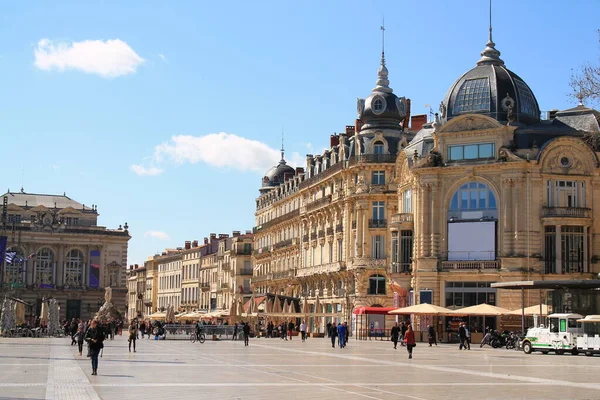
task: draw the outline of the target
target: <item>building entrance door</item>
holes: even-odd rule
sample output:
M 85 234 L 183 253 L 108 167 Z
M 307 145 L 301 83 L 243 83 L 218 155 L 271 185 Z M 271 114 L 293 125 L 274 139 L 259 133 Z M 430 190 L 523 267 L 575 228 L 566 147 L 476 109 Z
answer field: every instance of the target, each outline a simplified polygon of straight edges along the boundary
M 72 318 L 80 318 L 81 314 L 81 300 L 67 300 L 66 313 L 66 318 L 69 322 Z

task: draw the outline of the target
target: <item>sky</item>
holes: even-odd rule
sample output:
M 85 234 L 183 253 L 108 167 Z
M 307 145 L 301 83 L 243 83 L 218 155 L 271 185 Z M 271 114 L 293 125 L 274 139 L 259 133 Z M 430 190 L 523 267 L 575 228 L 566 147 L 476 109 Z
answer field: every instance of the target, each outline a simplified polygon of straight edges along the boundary
M 5 0 L 0 7 L 0 137 L 3 143 L 0 188 L 32 193 L 63 194 L 86 205 L 98 205 L 99 225 L 113 229 L 127 222 L 130 228 L 129 264 L 142 264 L 149 255 L 215 234 L 253 229 L 255 202 L 264 172 L 278 163 L 283 133 L 286 159 L 292 166 L 303 166 L 306 154 L 320 154 L 329 145 L 329 136 L 355 123 L 357 98 L 367 97 L 375 84 L 381 53 L 381 24 L 385 21 L 385 52 L 391 87 L 397 95 L 412 99 L 412 115 L 435 111 L 452 83 L 476 64 L 488 38 L 489 8 L 486 0 L 264 1 L 49 1 Z M 542 110 L 575 107 L 568 83 L 572 71 L 585 63 L 599 63 L 600 0 L 506 0 L 493 6 L 493 40 L 507 66 L 529 84 Z

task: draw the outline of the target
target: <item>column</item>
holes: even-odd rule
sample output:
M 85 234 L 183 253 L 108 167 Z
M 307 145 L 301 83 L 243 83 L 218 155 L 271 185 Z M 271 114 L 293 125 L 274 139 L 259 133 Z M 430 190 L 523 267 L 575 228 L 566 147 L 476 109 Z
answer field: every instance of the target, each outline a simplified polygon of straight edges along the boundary
M 562 235 L 562 226 L 558 225 L 556 227 L 556 273 L 559 273 L 558 274 L 562 273 L 562 243 L 561 239 Z
M 58 286 L 63 286 L 64 282 L 64 250 L 65 250 L 64 246 L 58 244 L 57 249 L 57 262 L 55 270 L 56 274 L 55 279 L 55 284 Z
M 421 256 L 425 257 L 429 257 L 431 255 L 430 252 L 431 247 L 430 243 L 431 213 L 430 188 L 429 184 L 425 183 L 421 185 L 421 196 L 420 209 L 422 216 L 422 222 L 420 240 L 422 244 L 422 251 Z
M 439 227 L 441 219 L 430 217 L 431 227 L 430 235 L 431 251 L 431 257 L 439 257 L 439 239 L 440 235 L 439 231 Z M 439 183 L 436 182 L 431 184 L 431 201 L 429 206 L 430 212 L 430 216 L 437 215 L 445 215 L 439 212 L 439 191 L 440 187 Z
M 368 202 L 366 206 L 365 206 L 361 209 L 362 217 L 362 241 L 361 252 L 362 250 L 361 256 L 364 257 L 370 256 L 366 251 L 367 246 L 367 242 L 366 241 L 369 236 L 368 233 L 368 213 L 369 209 L 368 206 Z
M 27 258 L 25 262 L 26 270 L 26 285 L 33 285 L 34 268 L 35 260 L 36 259 L 31 259 Z M 26 247 L 26 252 L 25 256 L 27 256 L 33 252 L 35 250 L 31 247 Z
M 584 226 L 583 245 L 583 271 L 581 272 L 588 272 L 589 270 L 589 260 L 588 255 L 589 253 L 588 244 L 592 241 L 588 240 L 589 234 L 589 228 L 588 226 Z
M 521 195 L 521 186 L 523 182 L 522 179 L 514 179 L 513 182 L 512 195 L 513 217 L 513 227 L 512 231 L 513 243 L 513 252 L 516 254 L 523 254 L 523 244 L 521 238 L 521 233 L 523 224 L 522 219 L 521 205 L 523 199 Z
M 363 255 L 362 245 L 363 241 L 363 227 L 364 221 L 362 217 L 362 205 L 357 203 L 356 208 L 356 216 L 357 226 L 356 230 L 357 242 L 357 252 L 356 256 L 358 257 L 362 257 Z
M 507 256 L 513 254 L 513 237 L 511 236 L 512 226 L 512 181 L 509 177 L 502 179 L 502 194 L 503 212 L 502 219 L 503 223 L 502 227 L 503 235 L 503 248 L 502 255 Z

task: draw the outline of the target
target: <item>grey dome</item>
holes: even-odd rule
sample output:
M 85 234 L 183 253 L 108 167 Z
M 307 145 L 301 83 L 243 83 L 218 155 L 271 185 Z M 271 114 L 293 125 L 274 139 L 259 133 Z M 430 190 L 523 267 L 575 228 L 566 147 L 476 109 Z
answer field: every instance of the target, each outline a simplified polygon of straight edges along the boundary
M 282 158 L 278 165 L 273 167 L 267 171 L 263 178 L 262 185 L 263 188 L 268 187 L 274 187 L 278 186 L 285 181 L 287 177 L 294 176 L 295 169 L 286 164 L 285 160 Z
M 450 87 L 440 108 L 442 119 L 447 121 L 457 116 L 467 114 L 481 114 L 489 116 L 499 121 L 507 121 L 525 124 L 534 124 L 540 122 L 540 112 L 538 103 L 529 86 L 516 74 L 505 67 L 504 62 L 500 58 L 500 52 L 496 49 L 490 33 L 490 38 L 476 67 L 465 73 Z

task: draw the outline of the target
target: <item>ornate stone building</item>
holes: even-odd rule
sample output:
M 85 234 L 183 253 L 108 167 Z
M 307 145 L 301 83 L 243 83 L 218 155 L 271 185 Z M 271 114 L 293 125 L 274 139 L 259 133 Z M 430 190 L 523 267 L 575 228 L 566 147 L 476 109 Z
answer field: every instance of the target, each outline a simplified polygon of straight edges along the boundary
M 64 195 L 51 195 L 27 193 L 23 191 L 16 193 L 8 191 L 3 196 L 7 203 L 7 223 L 8 251 L 17 252 L 13 262 L 6 264 L 2 278 L 3 290 L 34 305 L 36 316 L 40 313 L 42 299 L 55 298 L 60 306 L 60 318 L 90 318 L 104 302 L 104 287 L 113 287 L 113 303 L 124 315 L 126 311 L 126 270 L 129 235 L 127 224 L 117 229 L 109 229 L 97 225 L 98 212 L 96 206 L 86 206 Z
M 511 309 L 521 307 L 520 292 L 492 290 L 489 283 L 505 281 L 593 278 L 599 271 L 600 242 L 598 214 L 600 207 L 599 153 L 589 144 L 589 138 L 600 134 L 600 113 L 581 105 L 565 111 L 551 110 L 543 119 L 535 96 L 525 81 L 506 67 L 493 43 L 490 30 L 489 40 L 476 66 L 461 76 L 449 89 L 434 123 L 425 126 L 398 157 L 395 168 L 398 185 L 398 214 L 393 216 L 392 237 L 399 237 L 394 232 L 414 231 L 410 285 L 417 303 L 427 300 L 443 306 L 460 308 L 485 302 Z M 540 294 L 528 293 L 526 305 L 539 304 Z M 412 252 L 400 246 L 397 254 Z
M 132 319 L 145 314 L 144 295 L 145 297 L 147 278 L 147 272 L 146 267 L 135 264 L 136 265 L 131 265 L 127 272 L 128 300 L 128 307 L 127 318 Z
M 565 111 L 552 110 L 542 115 L 532 90 L 519 76 L 506 68 L 492 40 L 490 27 L 490 38 L 475 67 L 464 74 L 452 85 L 432 123 L 420 124 L 413 116 L 410 132 L 407 128 L 407 101 L 392 94 L 383 56 L 376 86 L 369 97 L 358 101 L 358 119 L 355 126 L 347 127 L 345 134 L 331 136 L 330 148 L 321 155 L 308 155 L 306 169 L 289 167 L 283 159 L 264 176 L 256 204 L 254 292 L 270 299 L 275 295 L 309 299 L 309 313 L 317 313 L 320 326 L 331 318 L 347 318 L 357 306 L 392 306 L 426 302 L 453 308 L 488 303 L 512 309 L 520 307 L 520 293 L 498 292 L 490 286 L 493 282 L 540 279 L 588 279 L 600 272 L 600 221 L 594 217 L 600 207 L 599 154 L 589 140 L 600 134 L 600 113 L 581 105 Z M 526 305 L 538 304 L 546 293 L 527 294 Z
M 397 284 L 392 284 L 399 271 L 390 267 L 391 243 L 388 227 L 389 217 L 397 213 L 397 186 L 394 180 L 395 161 L 399 153 L 413 135 L 408 131 L 409 103 L 406 99 L 397 97 L 389 86 L 388 73 L 383 53 L 376 84 L 368 98 L 358 100 L 358 119 L 355 126 L 347 126 L 345 133 L 330 137 L 330 148 L 321 155 L 307 155 L 306 169 L 289 167 L 283 158 L 277 166 L 268 171 L 264 178 L 256 204 L 255 251 L 255 274 L 252 282 L 255 294 L 266 294 L 269 302 L 276 295 L 299 299 L 308 298 L 309 312 L 324 315 L 311 322 L 322 327 L 333 318 L 349 320 L 352 311 L 357 305 L 393 306 L 393 289 L 399 290 L 406 301 L 406 292 Z

